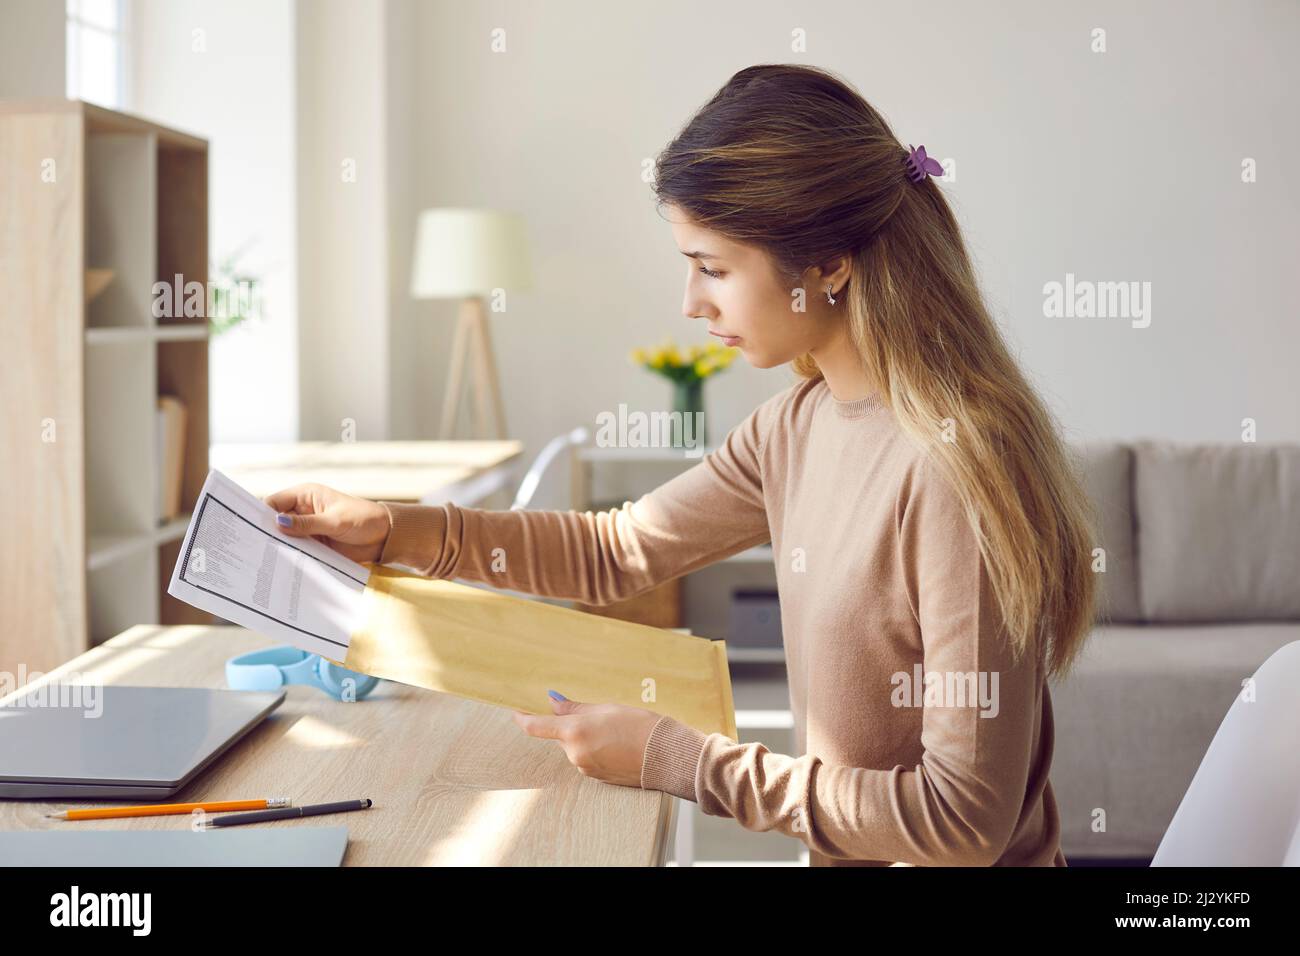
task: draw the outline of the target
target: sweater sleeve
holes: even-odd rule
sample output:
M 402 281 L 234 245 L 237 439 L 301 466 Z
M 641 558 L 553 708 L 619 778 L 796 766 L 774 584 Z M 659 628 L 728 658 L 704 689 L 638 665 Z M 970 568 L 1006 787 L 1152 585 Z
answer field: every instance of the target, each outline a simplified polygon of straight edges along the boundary
M 923 462 L 902 485 L 897 506 L 898 549 L 909 600 L 919 626 L 927 692 L 922 718 L 922 758 L 917 766 L 882 769 L 827 765 L 815 755 L 791 756 L 772 753 L 761 743 L 736 744 L 721 734 L 705 734 L 665 716 L 653 727 L 643 767 L 642 785 L 698 802 L 703 813 L 734 818 L 750 831 L 777 830 L 801 840 L 812 850 L 837 859 L 890 861 L 918 865 L 989 865 L 1002 855 L 1020 818 L 1029 776 L 1036 714 L 1041 706 L 1041 671 L 1031 653 L 1014 663 L 975 533 L 954 490 Z M 964 705 L 954 695 L 930 704 L 930 681 L 938 681 L 938 677 L 985 676 L 988 694 L 984 701 L 972 694 Z M 890 695 L 895 681 L 883 674 L 880 685 L 863 691 Z
M 770 398 L 727 434 L 723 443 L 694 466 L 636 500 L 602 512 L 465 509 L 450 503 L 428 506 L 386 502 L 392 525 L 379 562 L 401 564 L 429 577 L 462 579 L 541 596 L 605 605 L 637 595 L 657 585 L 770 539 L 762 488 L 760 457 L 764 438 L 783 393 Z

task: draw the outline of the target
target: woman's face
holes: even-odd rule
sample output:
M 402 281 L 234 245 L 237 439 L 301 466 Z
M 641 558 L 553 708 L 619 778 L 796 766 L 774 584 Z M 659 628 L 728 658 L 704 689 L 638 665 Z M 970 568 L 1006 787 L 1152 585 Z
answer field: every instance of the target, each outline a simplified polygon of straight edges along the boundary
M 721 343 L 738 348 L 750 364 L 760 369 L 781 365 L 825 344 L 836 324 L 823 314 L 825 302 L 823 287 L 815 281 L 821 270 L 805 272 L 805 295 L 795 298 L 795 284 L 778 274 L 766 252 L 755 246 L 737 243 L 693 222 L 679 207 L 669 204 L 665 208 L 679 252 L 687 256 L 686 284 L 682 310 L 687 318 L 702 318 Z M 802 300 L 804 312 L 796 310 Z

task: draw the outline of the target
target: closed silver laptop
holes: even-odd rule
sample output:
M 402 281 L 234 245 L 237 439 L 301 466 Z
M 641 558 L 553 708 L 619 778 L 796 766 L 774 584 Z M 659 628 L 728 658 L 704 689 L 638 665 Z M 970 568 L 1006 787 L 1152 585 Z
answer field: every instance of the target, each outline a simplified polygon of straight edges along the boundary
M 30 799 L 81 797 L 156 800 L 173 796 L 285 700 L 285 691 L 257 692 L 193 688 L 50 684 L 32 689 L 0 706 L 0 797 Z

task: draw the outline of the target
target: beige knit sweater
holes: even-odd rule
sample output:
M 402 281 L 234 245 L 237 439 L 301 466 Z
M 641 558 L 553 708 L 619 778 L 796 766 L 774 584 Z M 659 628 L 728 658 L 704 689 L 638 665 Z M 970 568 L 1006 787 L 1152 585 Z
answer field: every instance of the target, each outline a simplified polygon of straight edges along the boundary
M 641 785 L 697 802 L 703 813 L 732 818 L 749 830 L 778 830 L 807 844 L 812 865 L 1066 865 L 1059 847 L 1059 819 L 1048 776 L 1053 750 L 1052 710 L 1040 655 L 1013 664 L 976 537 L 950 484 L 906 437 L 877 397 L 840 402 L 821 380 L 801 382 L 766 401 L 696 465 L 637 500 L 606 512 L 502 511 L 387 503 L 393 527 L 380 558 L 437 578 L 460 578 L 529 593 L 596 604 L 614 602 L 768 540 L 774 547 L 797 755 L 776 754 L 760 743 L 737 743 L 663 717 L 654 727 L 644 757 Z M 507 555 L 504 571 L 493 571 L 493 552 Z

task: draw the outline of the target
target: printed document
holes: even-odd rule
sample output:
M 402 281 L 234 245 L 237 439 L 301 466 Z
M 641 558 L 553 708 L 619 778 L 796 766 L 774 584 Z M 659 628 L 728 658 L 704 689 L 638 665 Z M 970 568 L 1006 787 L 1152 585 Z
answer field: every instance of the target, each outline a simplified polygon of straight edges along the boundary
M 341 663 L 346 657 L 352 635 L 362 624 L 363 596 L 371 569 L 348 559 L 315 538 L 288 537 L 277 525 L 275 510 L 218 471 L 211 470 L 199 496 L 168 589 L 169 594 L 189 604 L 267 636 Z

